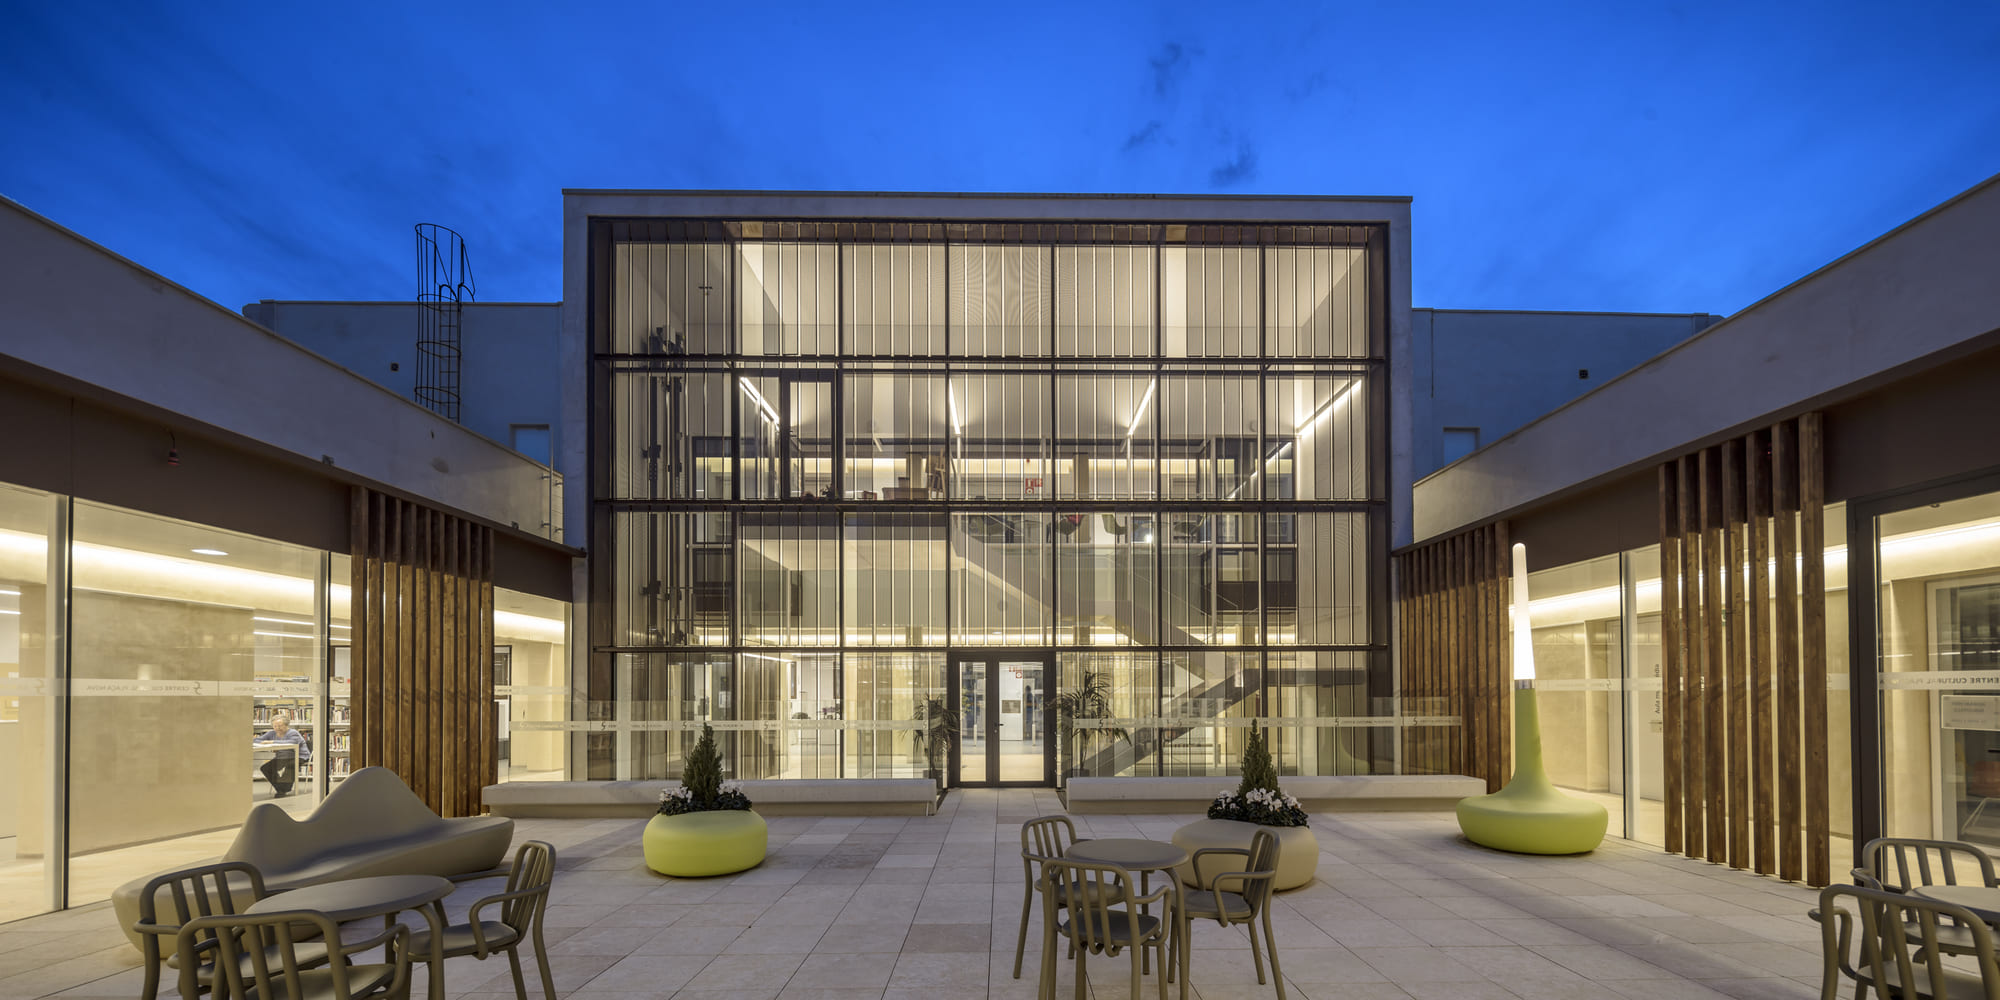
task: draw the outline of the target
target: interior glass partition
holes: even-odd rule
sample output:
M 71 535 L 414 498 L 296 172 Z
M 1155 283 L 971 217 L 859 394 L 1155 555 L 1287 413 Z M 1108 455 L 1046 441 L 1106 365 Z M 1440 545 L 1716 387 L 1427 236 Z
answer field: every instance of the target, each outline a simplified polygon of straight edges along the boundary
M 697 716 L 728 724 L 733 769 L 779 776 L 919 776 L 931 768 L 919 734 L 937 699 L 970 743 L 1040 740 L 1065 756 L 1061 774 L 1223 774 L 1257 720 L 1279 728 L 1287 767 L 1308 774 L 1394 769 L 1386 615 L 1385 355 L 1377 272 L 1378 227 L 829 220 L 596 220 L 593 422 L 592 597 L 605 628 L 589 655 L 592 716 L 603 725 L 579 774 L 655 773 Z M 702 671 L 710 691 L 650 720 L 643 679 L 667 664 Z M 1091 677 L 1104 686 L 1102 711 L 1061 722 L 1038 718 Z M 964 754 L 946 780 L 997 780 L 984 756 Z

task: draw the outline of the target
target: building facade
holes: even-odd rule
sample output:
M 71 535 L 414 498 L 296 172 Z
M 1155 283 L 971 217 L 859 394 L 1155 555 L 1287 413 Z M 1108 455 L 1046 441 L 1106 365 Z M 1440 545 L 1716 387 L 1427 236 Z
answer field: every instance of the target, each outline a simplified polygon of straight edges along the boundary
M 1392 529 L 1392 339 L 1407 323 L 1407 204 L 1397 200 L 569 193 L 565 329 L 574 378 L 564 420 L 579 431 L 568 509 L 589 550 L 589 646 L 579 671 L 592 727 L 581 756 L 588 777 L 665 778 L 704 724 L 716 728 L 735 777 L 909 777 L 940 769 L 952 785 L 1051 784 L 1062 775 L 1225 774 L 1252 719 L 1267 720 L 1283 770 L 1327 774 L 1393 770 L 1395 697 L 1387 624 L 1386 556 Z M 921 733 L 941 715 L 957 734 L 932 761 Z
M 1989 277 L 2000 251 L 2000 177 L 1981 184 L 1414 486 L 1416 545 L 1401 552 L 1404 666 L 1466 704 L 1499 659 L 1480 655 L 1435 665 L 1440 648 L 1486 650 L 1499 633 L 1428 613 L 1455 593 L 1484 585 L 1497 532 L 1528 545 L 1539 698 L 1551 778 L 1577 793 L 1605 798 L 1616 835 L 1717 862 L 1823 885 L 1875 836 L 1960 840 L 1988 850 L 2000 848 L 2000 448 L 1991 429 L 2000 374 L 2000 294 Z
M 0 198 L 0 416 L 20 432 L 0 456 L 0 775 L 0 921 L 104 901 L 119 883 L 220 855 L 253 806 L 268 803 L 303 818 L 356 767 L 391 761 L 441 812 L 477 811 L 475 782 L 564 777 L 568 763 L 566 726 L 572 551 L 554 542 L 548 470 Z M 455 698 L 413 683 L 397 736 L 383 737 L 381 650 L 400 646 L 393 669 L 438 666 L 443 648 L 461 668 L 489 661 L 469 638 L 491 648 L 491 688 L 462 686 Z M 442 754 L 402 752 L 416 739 L 435 747 L 445 736 L 479 748 L 478 765 L 447 774 Z M 353 527 L 362 504 L 415 528 L 378 547 Z M 388 602 L 384 577 L 410 582 L 400 601 Z M 299 742 L 269 738 L 281 713 Z M 441 724 L 446 701 L 458 724 Z

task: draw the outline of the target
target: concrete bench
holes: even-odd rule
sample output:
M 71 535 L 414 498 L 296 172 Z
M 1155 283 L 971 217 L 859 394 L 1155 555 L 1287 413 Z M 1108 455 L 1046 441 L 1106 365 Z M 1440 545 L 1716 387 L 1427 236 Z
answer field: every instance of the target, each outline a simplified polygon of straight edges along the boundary
M 274 893 L 325 882 L 370 876 L 419 874 L 457 877 L 489 871 L 505 865 L 515 826 L 511 819 L 488 817 L 441 818 L 429 809 L 391 770 L 370 766 L 351 773 L 304 820 L 297 820 L 273 802 L 254 805 L 222 860 L 249 862 L 258 868 L 268 892 Z M 144 941 L 130 929 L 139 916 L 142 891 L 152 875 L 123 884 L 111 897 L 118 922 L 136 948 L 145 949 Z
M 805 815 L 930 815 L 936 807 L 936 785 L 929 779 L 773 779 L 736 782 L 751 801 L 756 812 L 766 816 Z M 672 780 L 634 781 L 526 781 L 489 785 L 483 791 L 483 801 L 494 815 L 516 817 L 643 817 L 657 812 L 662 791 L 680 784 Z
M 1452 809 L 1461 798 L 1486 793 L 1484 780 L 1460 775 L 1354 775 L 1281 777 L 1280 788 L 1298 798 L 1308 813 Z M 1236 777 L 1164 777 L 1072 778 L 1067 782 L 1066 800 L 1071 813 L 1125 813 L 1132 814 L 1204 812 L 1217 795 L 1236 786 Z

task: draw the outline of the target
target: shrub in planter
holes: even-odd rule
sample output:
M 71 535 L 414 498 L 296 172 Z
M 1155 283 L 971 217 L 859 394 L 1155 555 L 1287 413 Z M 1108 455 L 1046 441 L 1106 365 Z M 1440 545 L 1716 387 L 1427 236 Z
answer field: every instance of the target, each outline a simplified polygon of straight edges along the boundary
M 710 727 L 704 725 L 702 737 L 684 761 L 682 785 L 663 791 L 658 812 L 649 822 L 641 839 L 648 867 L 663 874 L 684 877 L 710 876 L 742 871 L 760 864 L 767 851 L 768 831 L 764 820 L 751 810 L 750 800 L 736 785 L 722 782 L 719 756 Z
M 1221 793 L 1209 807 L 1207 814 L 1210 819 L 1224 819 L 1277 827 L 1305 827 L 1309 825 L 1307 816 L 1297 799 L 1279 789 L 1277 775 L 1261 729 L 1252 728 L 1243 754 L 1241 779 L 1237 789 Z
M 1242 758 L 1242 777 L 1237 789 L 1221 793 L 1208 808 L 1208 819 L 1184 825 L 1173 835 L 1172 842 L 1192 854 L 1199 849 L 1213 847 L 1247 848 L 1259 827 L 1272 828 L 1278 839 L 1279 857 L 1273 888 L 1281 891 L 1310 883 L 1316 874 L 1319 848 L 1298 799 L 1281 791 L 1262 730 L 1252 730 Z M 1191 869 L 1183 871 L 1183 880 L 1205 886 L 1219 873 L 1242 869 L 1242 860 L 1213 855 L 1204 860 L 1200 880 Z

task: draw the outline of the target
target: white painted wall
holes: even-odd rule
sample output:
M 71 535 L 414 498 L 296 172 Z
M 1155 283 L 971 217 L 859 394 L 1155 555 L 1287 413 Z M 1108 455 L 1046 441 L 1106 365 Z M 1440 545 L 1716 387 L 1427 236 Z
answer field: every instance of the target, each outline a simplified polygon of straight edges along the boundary
M 560 308 L 558 303 L 470 303 L 463 307 L 461 326 L 461 425 L 502 445 L 511 445 L 510 427 L 517 425 L 556 426 L 560 393 L 556 373 Z M 404 398 L 415 399 L 419 313 L 415 302 L 262 301 L 243 306 L 242 315 Z
M 5 322 L 0 324 L 0 353 L 80 381 L 317 462 L 326 459 L 356 475 L 473 514 L 539 534 L 550 505 L 545 468 L 182 288 L 13 203 L 0 198 L 0 302 L 5 304 Z
M 1892 378 L 1897 369 L 2000 329 L 2000 177 L 1995 177 L 1641 365 L 1636 369 L 1416 484 L 1413 493 L 1416 539 L 1433 537 L 1601 479 L 1640 468 L 1787 411 L 1804 409 Z M 1991 414 L 1967 414 L 1968 419 L 1990 419 Z

